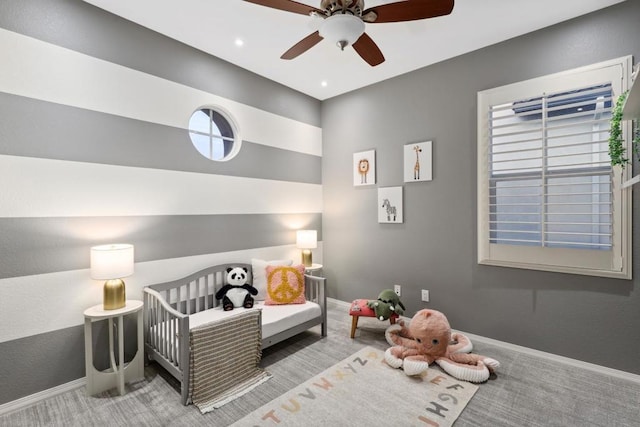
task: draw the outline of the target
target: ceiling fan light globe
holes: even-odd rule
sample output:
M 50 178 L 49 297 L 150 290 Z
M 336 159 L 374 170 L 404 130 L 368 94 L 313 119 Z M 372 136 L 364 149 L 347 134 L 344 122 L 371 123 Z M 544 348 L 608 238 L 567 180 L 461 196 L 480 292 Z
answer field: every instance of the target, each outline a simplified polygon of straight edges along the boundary
M 327 18 L 323 21 L 319 31 L 320 36 L 325 39 L 326 39 L 342 48 L 345 46 L 351 45 L 357 41 L 364 32 L 365 28 L 364 22 L 358 17 L 348 14 L 337 14 Z

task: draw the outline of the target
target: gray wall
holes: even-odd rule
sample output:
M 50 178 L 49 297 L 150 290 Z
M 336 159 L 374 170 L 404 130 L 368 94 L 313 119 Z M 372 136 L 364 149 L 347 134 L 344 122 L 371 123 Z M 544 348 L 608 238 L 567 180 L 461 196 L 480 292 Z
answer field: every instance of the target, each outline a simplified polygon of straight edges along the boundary
M 640 351 L 639 230 L 634 231 L 634 281 L 628 281 L 477 265 L 476 188 L 476 96 L 478 91 L 630 54 L 640 58 L 640 1 L 628 2 L 474 52 L 323 102 L 322 109 L 323 142 L 324 240 L 324 264 L 332 298 L 349 301 L 355 298 L 375 298 L 379 291 L 395 284 L 403 285 L 403 298 L 411 315 L 423 307 L 442 310 L 456 329 L 639 374 L 638 355 Z M 433 182 L 404 184 L 404 225 L 377 224 L 376 207 L 378 187 L 402 185 L 403 144 L 434 140 Z M 353 187 L 351 164 L 354 152 L 376 149 L 377 187 Z M 431 303 L 420 302 L 420 288 L 431 290 Z M 638 218 L 639 200 L 634 201 L 634 218 Z
M 223 262 L 249 262 L 251 257 L 268 259 L 300 256 L 295 247 L 295 228 L 316 228 L 322 241 L 322 209 L 320 101 L 290 89 L 77 0 L 8 0 L 0 2 L 0 37 L 2 64 L 0 71 L 0 393 L 1 404 L 84 377 L 83 310 L 101 302 L 101 281 L 90 280 L 89 269 L 89 246 L 122 241 L 135 244 L 136 262 L 134 275 L 127 279 L 127 298 L 141 299 L 143 285 L 174 279 L 213 264 Z M 193 148 L 184 125 L 194 110 L 210 103 L 231 111 L 243 135 L 242 150 L 232 161 L 221 163 L 206 160 Z M 104 366 L 107 359 L 104 324 L 96 328 L 96 365 Z M 283 145 L 296 134 L 303 143 Z M 136 347 L 134 341 L 126 343 L 129 357 Z M 321 245 L 313 257 L 322 262 Z M 136 330 L 128 321 L 129 336 Z

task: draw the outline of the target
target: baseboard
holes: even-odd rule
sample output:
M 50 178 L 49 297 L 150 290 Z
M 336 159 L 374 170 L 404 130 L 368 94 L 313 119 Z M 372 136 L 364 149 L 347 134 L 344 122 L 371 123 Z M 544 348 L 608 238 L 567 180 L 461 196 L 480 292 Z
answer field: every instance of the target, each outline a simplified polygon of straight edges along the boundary
M 480 342 L 531 355 L 547 359 L 551 361 L 565 364 L 618 378 L 632 381 L 636 383 L 640 384 L 640 375 L 599 365 L 550 353 L 537 350 L 530 348 L 469 333 L 462 331 L 458 331 L 468 336 L 474 342 Z M 344 307 L 347 311 L 350 306 L 349 302 L 328 298 L 328 302 L 333 304 L 340 308 Z M 401 316 L 406 322 L 411 319 Z
M 333 304 L 339 307 L 343 307 L 348 309 L 352 303 L 328 297 L 327 300 L 328 303 Z
M 35 404 L 45 399 L 82 387 L 86 385 L 86 378 L 82 378 L 78 379 L 28 396 L 0 405 L 0 416 L 16 411 Z
M 472 341 L 485 343 L 501 347 L 506 349 L 528 354 L 534 356 L 545 358 L 551 361 L 566 364 L 571 366 L 588 370 L 598 373 L 611 376 L 617 378 L 631 381 L 640 384 L 640 375 L 595 364 L 554 354 L 497 340 L 461 331 L 458 331 L 469 337 Z

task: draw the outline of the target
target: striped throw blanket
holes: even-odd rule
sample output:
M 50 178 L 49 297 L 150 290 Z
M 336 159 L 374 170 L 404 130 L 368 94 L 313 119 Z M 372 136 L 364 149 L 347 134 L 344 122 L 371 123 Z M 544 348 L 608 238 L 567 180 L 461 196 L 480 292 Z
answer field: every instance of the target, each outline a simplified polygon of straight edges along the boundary
M 270 374 L 258 367 L 261 357 L 261 310 L 244 310 L 227 318 L 200 326 L 190 331 L 190 395 L 193 402 L 203 414 L 218 408 L 251 390 L 258 385 L 270 378 Z

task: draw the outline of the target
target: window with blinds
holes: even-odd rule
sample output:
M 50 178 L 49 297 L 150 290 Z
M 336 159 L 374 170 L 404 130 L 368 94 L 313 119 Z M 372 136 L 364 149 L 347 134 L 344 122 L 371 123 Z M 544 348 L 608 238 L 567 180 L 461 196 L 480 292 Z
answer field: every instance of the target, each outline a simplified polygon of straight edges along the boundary
M 609 125 L 612 107 L 625 86 L 626 67 L 630 67 L 630 57 L 481 92 L 478 96 L 478 179 L 478 241 L 479 263 L 617 277 L 630 277 L 630 226 L 630 195 L 620 191 L 620 173 L 612 169 L 608 152 Z
M 611 83 L 593 87 L 589 87 L 491 106 L 489 114 L 490 144 L 489 171 L 490 242 L 502 244 L 572 247 L 610 251 L 612 242 L 612 170 L 608 153 L 609 121 L 611 116 L 612 96 Z

